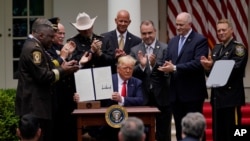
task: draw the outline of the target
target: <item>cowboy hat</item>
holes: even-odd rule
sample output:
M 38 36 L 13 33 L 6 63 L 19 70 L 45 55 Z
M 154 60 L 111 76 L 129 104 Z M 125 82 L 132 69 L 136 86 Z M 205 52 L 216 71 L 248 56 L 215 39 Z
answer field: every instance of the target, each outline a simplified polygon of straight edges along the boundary
M 89 29 L 93 26 L 94 22 L 97 17 L 97 16 L 92 19 L 90 19 L 89 15 L 84 12 L 80 13 L 79 13 L 76 19 L 76 23 L 71 23 L 76 29 L 81 30 L 85 30 Z

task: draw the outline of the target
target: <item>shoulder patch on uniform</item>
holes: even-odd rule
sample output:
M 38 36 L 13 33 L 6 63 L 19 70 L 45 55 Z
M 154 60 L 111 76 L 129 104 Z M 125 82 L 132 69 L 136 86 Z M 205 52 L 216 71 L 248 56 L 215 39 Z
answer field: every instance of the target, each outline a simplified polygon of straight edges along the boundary
M 41 62 L 41 52 L 37 51 L 35 51 L 32 53 L 33 59 L 34 64 L 40 64 Z
M 40 47 L 40 46 L 36 41 L 35 43 L 35 47 Z
M 235 53 L 236 55 L 241 57 L 241 56 L 245 55 L 245 51 L 244 46 L 240 45 L 236 45 L 235 48 Z

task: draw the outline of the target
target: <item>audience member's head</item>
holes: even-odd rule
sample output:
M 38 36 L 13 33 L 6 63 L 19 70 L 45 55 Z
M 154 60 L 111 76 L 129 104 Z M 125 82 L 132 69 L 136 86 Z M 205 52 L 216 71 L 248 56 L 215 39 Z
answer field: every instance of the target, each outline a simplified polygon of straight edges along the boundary
M 144 132 L 144 128 L 145 128 L 143 123 L 142 120 L 136 117 L 128 117 L 128 119 L 123 122 L 121 126 L 120 131 L 118 135 L 119 141 L 143 141 L 145 140 L 146 136 Z
M 38 140 L 41 135 L 41 129 L 39 124 L 39 120 L 33 115 L 31 114 L 27 114 L 23 116 L 22 117 L 19 121 L 17 130 L 17 134 L 18 136 L 21 140 L 22 141 L 38 141 Z
M 206 128 L 206 121 L 204 117 L 201 113 L 197 112 L 191 113 L 192 112 L 188 113 L 185 117 L 184 116 L 181 123 L 182 127 L 182 130 L 184 137 L 187 136 L 195 138 L 200 139 L 202 138 Z

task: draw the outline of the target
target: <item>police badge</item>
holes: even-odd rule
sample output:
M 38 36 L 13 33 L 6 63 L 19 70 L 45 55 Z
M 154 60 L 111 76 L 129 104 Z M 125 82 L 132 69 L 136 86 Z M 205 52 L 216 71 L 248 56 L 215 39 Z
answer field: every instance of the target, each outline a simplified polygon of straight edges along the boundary
M 241 45 L 236 45 L 235 50 L 236 48 L 235 53 L 236 55 L 241 57 L 242 56 L 245 54 L 245 51 L 243 46 Z
M 114 128 L 119 128 L 121 127 L 121 123 L 128 118 L 128 114 L 125 108 L 119 105 L 113 105 L 109 107 L 106 111 L 105 115 L 105 119 L 109 126 L 113 127 Z

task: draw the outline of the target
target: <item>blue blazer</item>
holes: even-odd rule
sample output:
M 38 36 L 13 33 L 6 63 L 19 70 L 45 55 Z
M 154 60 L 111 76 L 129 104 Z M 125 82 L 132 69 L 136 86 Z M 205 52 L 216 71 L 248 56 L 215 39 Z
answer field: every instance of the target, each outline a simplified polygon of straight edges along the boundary
M 143 104 L 143 97 L 142 88 L 142 84 L 141 80 L 140 80 L 136 78 L 132 77 L 128 80 L 127 87 L 127 95 L 128 96 L 124 97 L 124 106 L 142 106 Z M 117 73 L 112 75 L 113 86 L 113 90 L 114 92 L 118 92 L 118 75 Z M 103 100 L 101 101 L 102 107 L 107 107 L 115 104 L 119 104 L 115 101 L 110 99 L 106 99 L 108 100 Z
M 168 44 L 168 47 L 165 60 L 169 61 L 170 59 L 175 66 L 176 64 L 177 71 L 170 74 L 171 75 L 170 80 L 170 99 L 172 103 L 178 99 L 182 102 L 186 102 L 203 100 L 208 97 L 207 96 L 207 92 L 205 76 L 204 70 L 200 62 L 200 57 L 203 56 L 208 56 L 209 49 L 207 39 L 203 36 L 193 31 L 190 34 L 187 38 L 179 55 L 178 57 L 178 44 L 180 37 L 181 36 L 176 36 L 171 39 Z

